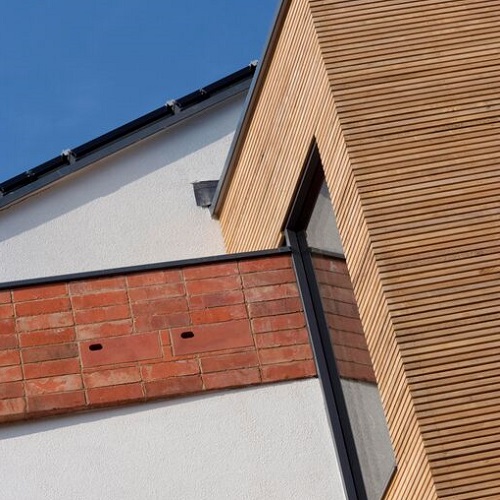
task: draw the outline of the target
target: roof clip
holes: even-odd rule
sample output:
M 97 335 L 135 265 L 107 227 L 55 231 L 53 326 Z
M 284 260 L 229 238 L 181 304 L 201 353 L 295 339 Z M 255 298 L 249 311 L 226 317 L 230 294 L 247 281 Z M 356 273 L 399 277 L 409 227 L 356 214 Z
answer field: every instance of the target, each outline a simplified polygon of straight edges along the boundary
M 61 156 L 65 158 L 68 163 L 70 165 L 76 162 L 76 157 L 74 153 L 73 153 L 71 149 L 66 149 L 61 152 Z
M 175 114 L 179 113 L 181 110 L 181 108 L 177 101 L 173 99 L 174 100 L 170 100 L 165 103 L 165 106 L 170 108 L 173 112 Z

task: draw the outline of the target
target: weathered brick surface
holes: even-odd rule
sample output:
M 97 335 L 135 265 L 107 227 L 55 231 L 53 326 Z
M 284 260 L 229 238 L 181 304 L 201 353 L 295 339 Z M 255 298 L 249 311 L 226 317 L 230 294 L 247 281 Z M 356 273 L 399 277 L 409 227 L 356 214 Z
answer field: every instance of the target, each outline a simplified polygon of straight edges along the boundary
M 315 376 L 316 372 L 298 291 L 288 254 L 236 261 L 223 262 L 115 276 L 20 288 L 0 292 L 0 422 L 165 397 L 172 397 L 205 391 Z M 357 317 L 349 300 L 337 300 L 333 297 L 327 313 L 342 316 L 344 330 L 338 332 L 338 341 L 344 347 L 342 361 L 348 366 L 346 373 L 354 369 L 349 357 L 358 351 L 357 362 L 367 363 L 362 334 L 357 333 Z M 323 263 L 322 273 L 343 271 L 340 263 Z M 352 299 L 352 292 L 342 288 L 343 298 Z M 346 280 L 330 285 L 330 292 Z

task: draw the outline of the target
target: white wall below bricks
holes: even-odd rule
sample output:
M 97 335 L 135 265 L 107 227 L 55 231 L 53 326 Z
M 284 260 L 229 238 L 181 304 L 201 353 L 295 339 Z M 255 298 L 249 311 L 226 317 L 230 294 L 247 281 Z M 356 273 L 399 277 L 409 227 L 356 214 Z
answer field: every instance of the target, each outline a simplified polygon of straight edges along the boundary
M 142 405 L 5 426 L 0 429 L 2 480 L 0 484 L 0 498 L 7 500 L 135 500 L 139 499 L 208 500 L 238 499 L 335 500 L 345 498 L 324 408 L 320 385 L 317 379 L 310 379 Z
M 240 95 L 173 128 L 141 142 L 93 165 L 20 203 L 0 212 L 0 283 L 18 280 L 214 255 L 225 253 L 222 237 L 218 223 L 210 217 L 209 210 L 196 206 L 192 185 L 195 181 L 219 179 L 242 108 L 244 95 Z

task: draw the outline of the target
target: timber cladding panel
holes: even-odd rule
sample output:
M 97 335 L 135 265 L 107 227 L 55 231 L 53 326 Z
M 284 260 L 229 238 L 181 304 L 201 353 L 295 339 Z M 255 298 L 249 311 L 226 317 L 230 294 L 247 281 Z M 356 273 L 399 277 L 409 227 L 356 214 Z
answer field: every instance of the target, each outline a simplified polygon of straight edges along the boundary
M 500 67 L 498 63 L 500 1 L 371 0 L 293 0 L 290 5 L 250 108 L 252 118 L 234 155 L 235 169 L 219 216 L 229 251 L 270 248 L 276 246 L 311 141 L 316 138 L 330 191 L 399 466 L 387 498 L 482 498 L 500 494 L 500 452 L 498 408 L 500 401 L 499 340 L 497 241 L 500 234 L 498 161 L 499 155 Z
M 499 32 L 500 1 L 393 1 L 327 2 L 311 0 L 315 25 L 339 118 L 374 255 L 419 422 L 437 492 L 441 498 L 469 499 L 500 495 L 500 448 L 497 410 L 500 399 L 497 358 L 500 353 L 499 323 L 497 305 L 499 285 L 496 265 L 500 227 L 498 207 L 500 146 L 498 142 L 500 101 Z

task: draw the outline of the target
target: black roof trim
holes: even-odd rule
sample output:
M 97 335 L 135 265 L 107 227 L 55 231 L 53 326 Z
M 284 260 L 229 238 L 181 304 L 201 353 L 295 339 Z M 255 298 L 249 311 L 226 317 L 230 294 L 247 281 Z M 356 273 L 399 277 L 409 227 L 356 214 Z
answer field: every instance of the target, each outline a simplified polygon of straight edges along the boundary
M 247 66 L 205 87 L 180 98 L 169 102 L 163 106 L 152 111 L 113 130 L 70 150 L 63 151 L 60 155 L 12 178 L 0 183 L 0 209 L 5 208 L 46 186 L 88 165 L 153 134 L 171 126 L 183 120 L 249 88 L 251 79 L 255 73 L 256 63 L 252 62 Z
M 184 259 L 180 260 L 130 266 L 92 271 L 87 271 L 69 274 L 27 279 L 0 283 L 0 290 L 5 290 L 22 287 L 59 283 L 63 282 L 94 278 L 109 277 L 126 274 L 157 270 L 208 264 L 218 262 L 235 261 L 286 254 L 291 254 L 290 247 L 284 246 L 273 249 L 246 252 Z

